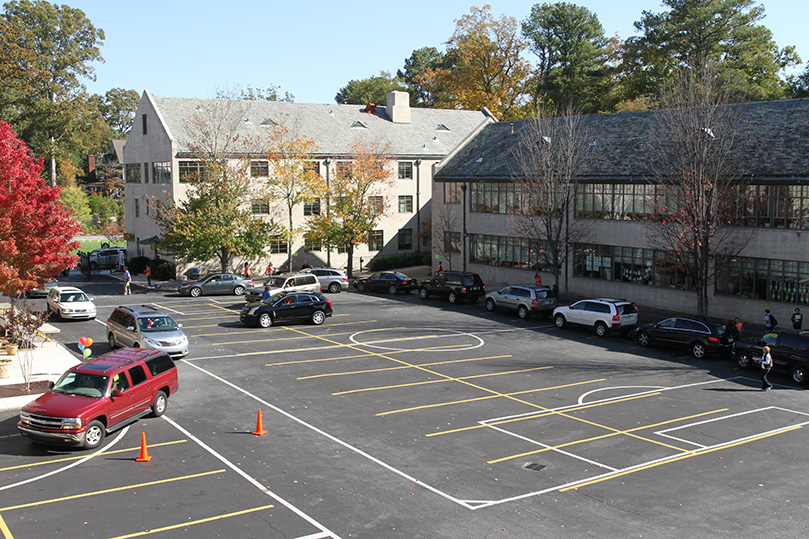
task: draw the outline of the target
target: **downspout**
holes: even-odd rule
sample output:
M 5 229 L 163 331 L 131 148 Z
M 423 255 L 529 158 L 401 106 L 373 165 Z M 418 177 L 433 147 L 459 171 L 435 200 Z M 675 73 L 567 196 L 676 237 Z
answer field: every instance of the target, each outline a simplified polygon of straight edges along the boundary
M 422 160 L 416 160 L 414 163 L 415 167 L 416 181 L 416 208 L 417 230 L 416 234 L 417 238 L 417 245 L 416 251 L 419 252 L 421 251 L 421 239 L 420 235 L 421 231 L 421 219 L 420 196 L 420 173 L 419 168 Z

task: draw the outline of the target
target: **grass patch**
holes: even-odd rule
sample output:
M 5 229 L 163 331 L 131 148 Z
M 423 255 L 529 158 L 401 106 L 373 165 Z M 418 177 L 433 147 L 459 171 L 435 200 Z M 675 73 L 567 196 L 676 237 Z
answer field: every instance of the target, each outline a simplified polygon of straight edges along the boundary
M 76 241 L 78 241 L 80 245 L 78 249 L 70 253 L 74 255 L 79 251 L 86 252 L 90 252 L 97 249 L 100 249 L 102 244 L 108 243 L 110 247 L 126 247 L 128 243 L 124 240 L 112 241 L 113 242 L 103 239 L 93 239 L 83 240 L 77 237 Z

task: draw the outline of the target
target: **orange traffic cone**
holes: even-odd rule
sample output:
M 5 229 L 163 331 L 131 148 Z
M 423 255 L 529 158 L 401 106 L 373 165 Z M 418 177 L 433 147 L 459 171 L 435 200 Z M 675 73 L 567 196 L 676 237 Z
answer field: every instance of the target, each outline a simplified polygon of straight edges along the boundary
M 148 455 L 147 447 L 146 443 L 145 434 L 146 433 L 142 432 L 141 447 L 141 451 L 139 457 L 135 459 L 138 462 L 148 462 L 152 457 Z
M 252 434 L 260 436 L 265 434 L 268 432 L 267 431 L 263 429 L 262 417 L 262 413 L 260 408 L 258 411 L 256 430 L 251 433 Z

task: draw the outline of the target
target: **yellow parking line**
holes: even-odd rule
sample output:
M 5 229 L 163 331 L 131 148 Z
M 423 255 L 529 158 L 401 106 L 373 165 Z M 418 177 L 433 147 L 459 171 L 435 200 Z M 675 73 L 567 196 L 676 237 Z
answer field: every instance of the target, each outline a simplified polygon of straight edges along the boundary
M 501 398 L 501 395 L 486 395 L 488 396 L 439 403 L 389 411 L 376 414 L 378 416 L 382 416 L 425 409 L 472 402 Z M 577 386 L 592 383 L 605 381 L 607 379 L 597 379 L 593 380 L 543 388 L 538 388 L 505 394 L 508 396 L 527 394 L 531 393 L 558 389 Z
M 215 343 L 218 345 L 227 345 L 248 343 L 271 342 L 294 340 L 302 340 L 309 339 L 312 337 L 300 336 L 293 337 L 271 338 L 260 339 L 219 342 Z M 220 335 L 230 335 L 234 333 L 250 333 L 255 334 L 259 332 L 230 332 L 232 333 L 209 334 L 205 336 Z M 354 332 L 348 332 L 344 333 L 332 334 L 335 335 L 341 335 L 350 334 Z M 202 335 L 194 335 L 198 337 Z
M 556 414 L 564 415 L 565 413 L 545 408 L 541 408 L 542 412 L 535 414 L 521 417 L 498 421 L 450 430 L 425 434 L 426 437 L 430 437 L 485 428 L 493 426 L 534 419 Z M 647 397 L 660 395 L 660 392 L 656 392 L 647 394 L 609 401 L 585 405 L 565 410 L 565 412 L 570 412 L 600 406 L 628 401 Z
M 408 365 L 400 365 L 395 367 L 389 367 L 356 371 L 320 374 L 296 378 L 299 380 L 303 380 L 315 378 L 328 377 L 347 375 L 371 373 L 397 370 L 410 369 L 415 367 Z M 509 358 L 513 355 L 502 355 L 500 356 L 494 356 L 478 358 L 471 358 L 456 360 L 419 364 L 420 367 L 443 365 L 466 362 L 479 361 L 492 359 Z
M 283 362 L 265 364 L 266 367 L 297 364 L 315 363 L 319 362 L 361 358 L 366 357 L 379 357 L 379 354 L 374 352 L 363 352 L 365 353 L 355 355 L 331 357 L 307 360 L 298 360 Z M 401 354 L 422 351 L 438 350 L 444 348 L 450 348 L 457 345 L 444 345 L 442 346 L 410 349 L 390 351 L 387 351 L 386 354 Z M 289 339 L 310 338 L 308 337 L 293 337 Z M 342 334 L 330 334 L 330 336 L 341 335 Z M 387 342 L 387 340 L 378 342 Z M 297 351 L 295 350 L 287 350 L 290 351 Z M 458 360 L 461 361 L 468 361 L 466 360 Z
M 248 333 L 258 333 L 262 331 L 267 331 L 267 329 L 259 329 L 254 328 L 242 331 L 231 331 L 216 333 L 205 333 L 192 336 L 197 337 L 212 337 L 224 335 L 230 335 Z M 366 321 L 350 322 L 335 324 L 329 324 L 329 328 L 352 325 L 372 323 L 377 321 L 373 320 L 368 320 Z M 302 334 L 312 338 L 320 338 L 317 336 L 308 334 L 304 332 L 301 332 Z M 184 325 L 184 329 L 192 329 L 191 327 L 187 328 Z M 281 327 L 277 329 L 289 329 Z
M 37 462 L 1 468 L 0 467 L 0 472 L 10 470 L 40 466 L 83 459 L 87 457 L 87 455 L 76 456 Z M 138 451 L 142 448 L 139 446 L 132 448 L 101 452 L 96 456 L 109 455 L 133 451 Z M 184 443 L 188 440 L 180 440 L 160 443 L 150 444 L 148 445 L 149 449 L 180 443 Z
M 0 516 L 0 532 L 3 535 L 4 539 L 13 539 L 13 537 L 1 514 Z
M 742 445 L 802 428 L 801 424 L 796 426 L 789 427 L 773 432 L 768 433 L 752 438 L 729 444 L 702 450 L 698 450 L 679 455 L 657 462 L 643 466 L 610 474 L 607 476 L 596 479 L 561 489 L 559 491 L 564 492 L 595 484 L 615 478 L 650 469 L 658 466 L 721 450 Z
M 729 409 L 724 408 L 698 414 L 663 421 L 655 424 L 646 425 L 618 432 L 613 432 L 585 439 L 577 440 L 558 445 L 500 458 L 495 460 L 487 461 L 487 464 L 493 464 L 509 460 L 528 456 L 572 446 L 599 440 L 623 434 L 627 434 L 635 431 L 658 427 L 664 425 L 726 411 Z
M 444 379 L 424 381 L 387 386 L 374 387 L 370 388 L 364 388 L 340 392 L 332 393 L 333 396 L 338 396 L 348 394 L 406 387 L 410 387 L 440 383 L 444 383 L 452 381 L 464 381 L 472 379 L 490 377 L 509 374 L 539 370 L 550 369 L 552 366 L 539 367 L 527 369 L 512 371 L 493 373 L 488 373 L 450 379 Z
M 33 502 L 0 508 L 0 512 L 32 507 L 65 501 L 84 498 L 92 496 L 156 485 L 196 478 L 217 474 L 224 473 L 226 469 L 220 469 L 212 471 L 189 475 L 153 481 L 101 490 L 74 495 Z
M 173 525 L 125 535 L 114 537 L 110 539 L 125 539 L 157 533 L 209 522 L 269 509 L 274 507 L 274 505 L 266 505 L 264 506 L 258 507 L 206 518 L 193 521 L 189 521 Z

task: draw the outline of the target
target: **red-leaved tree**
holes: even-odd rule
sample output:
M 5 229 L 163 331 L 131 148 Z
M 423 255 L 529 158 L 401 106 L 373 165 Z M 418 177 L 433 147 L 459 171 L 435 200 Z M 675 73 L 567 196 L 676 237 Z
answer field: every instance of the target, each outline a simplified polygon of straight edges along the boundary
M 20 141 L 8 123 L 0 121 L 0 292 L 13 298 L 18 294 L 35 288 L 64 270 L 75 265 L 77 257 L 69 253 L 79 246 L 72 238 L 82 229 L 80 225 L 71 218 L 71 211 L 59 202 L 60 187 L 49 187 L 41 176 L 43 169 L 43 158 L 35 159 L 24 143 Z

